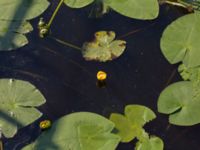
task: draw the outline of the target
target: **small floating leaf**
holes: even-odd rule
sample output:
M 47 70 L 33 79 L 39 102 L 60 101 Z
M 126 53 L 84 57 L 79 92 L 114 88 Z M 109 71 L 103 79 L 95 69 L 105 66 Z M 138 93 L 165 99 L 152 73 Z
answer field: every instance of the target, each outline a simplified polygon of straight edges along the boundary
M 29 145 L 22 149 L 23 150 L 47 149 L 58 150 L 66 150 L 64 149 L 73 150 L 104 150 L 106 149 L 111 150 L 115 150 L 120 140 L 120 137 L 116 135 L 111 133 L 114 127 L 113 123 L 107 119 L 99 115 L 93 113 L 85 112 L 78 112 L 80 113 L 75 113 L 67 115 L 63 117 L 56 121 L 48 131 L 42 133 L 42 135 L 33 143 Z
M 28 125 L 33 122 L 37 119 L 42 115 L 35 107 L 38 106 L 43 105 L 41 104 L 45 103 L 45 99 L 41 93 L 31 84 L 28 82 L 19 80 L 7 79 L 0 79 L 0 129 L 5 137 L 9 138 L 14 136 L 19 128 L 21 128 Z
M 183 81 L 172 84 L 165 89 L 164 89 L 160 95 L 158 101 L 158 111 L 161 113 L 168 114 L 169 116 L 169 122 L 176 125 L 189 126 L 194 125 L 200 123 L 200 92 L 199 88 L 195 88 L 193 83 L 189 81 Z
M 144 106 L 138 105 L 127 105 L 125 109 L 125 116 L 124 116 L 120 114 L 114 114 L 116 113 L 111 114 L 110 119 L 112 121 L 115 123 L 117 131 L 117 134 L 121 137 L 121 141 L 124 142 L 129 142 L 135 138 L 137 137 L 137 138 L 141 140 L 144 138 L 148 138 L 148 134 L 144 131 L 143 126 L 148 122 L 152 120 L 156 117 L 153 111 L 148 108 Z
M 120 56 L 124 51 L 126 47 L 126 42 L 122 40 L 114 40 L 115 38 L 115 33 L 112 31 L 99 31 L 95 33 L 95 37 L 93 41 L 89 42 L 85 42 L 83 45 L 83 49 L 82 53 L 84 58 L 87 60 L 94 60 L 102 62 L 105 62 L 111 60 Z
M 3 20 L 5 21 L 0 20 L 0 25 L 1 23 L 0 30 L 0 51 L 3 50 L 11 50 L 16 49 L 25 45 L 29 42 L 28 41 L 25 35 L 23 34 L 25 34 L 33 30 L 33 29 L 30 23 L 26 21 L 9 21 Z
M 193 83 L 197 82 L 195 83 L 200 83 L 200 69 L 199 65 L 198 67 L 189 68 L 183 64 L 181 64 L 180 66 L 179 64 L 178 70 L 180 74 L 184 81 L 185 80 L 189 80 L 195 82 Z
M 135 150 L 163 150 L 164 148 L 164 144 L 162 140 L 158 137 L 151 137 L 148 139 L 143 140 L 145 141 L 138 141 L 136 144 Z
M 195 67 L 199 65 L 200 65 L 200 33 L 200 13 L 194 13 L 192 14 L 186 15 L 178 19 L 168 26 L 165 30 L 161 39 L 161 48 L 162 52 L 168 61 L 172 64 L 179 63 L 177 62 L 182 62 L 188 67 Z

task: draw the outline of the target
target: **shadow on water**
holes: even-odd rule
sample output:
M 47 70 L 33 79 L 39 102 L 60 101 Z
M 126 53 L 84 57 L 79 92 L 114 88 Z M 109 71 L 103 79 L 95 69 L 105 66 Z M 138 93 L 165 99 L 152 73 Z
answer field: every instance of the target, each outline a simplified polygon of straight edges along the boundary
M 88 19 L 88 13 L 89 7 L 79 10 L 70 9 L 63 5 L 51 27 L 51 32 L 50 36 L 61 40 L 70 42 L 81 48 L 82 43 L 91 39 L 95 31 L 102 30 L 111 30 L 116 31 L 117 37 L 127 41 L 127 48 L 124 54 L 119 58 L 111 62 L 103 63 L 85 61 L 82 57 L 80 51 L 77 51 L 51 38 L 40 39 L 36 30 L 29 35 L 30 44 L 15 51 L 0 53 L 0 78 L 15 78 L 29 81 L 38 87 L 47 99 L 47 103 L 39 108 L 44 114 L 42 118 L 26 128 L 19 130 L 18 134 L 12 139 L 4 139 L 5 150 L 20 150 L 23 146 L 32 141 L 41 134 L 38 124 L 40 120 L 48 118 L 53 121 L 66 114 L 79 111 L 88 111 L 98 113 L 107 117 L 113 112 L 122 113 L 126 104 L 139 104 L 147 106 L 154 110 L 157 114 L 157 119 L 146 126 L 150 133 L 161 137 L 165 141 L 165 150 L 198 150 L 200 146 L 198 139 L 200 131 L 200 126 L 188 127 L 179 127 L 168 124 L 167 117 L 158 113 L 156 108 L 158 95 L 167 85 L 180 79 L 176 71 L 177 66 L 171 65 L 168 63 L 161 53 L 159 44 L 162 33 L 166 26 L 184 13 L 174 7 L 166 6 L 161 6 L 161 11 L 159 16 L 156 20 L 150 21 L 142 21 L 130 19 L 113 12 L 100 19 Z M 98 88 L 96 85 L 96 74 L 98 70 L 102 70 L 106 71 L 108 75 L 107 84 L 106 88 Z M 129 150 L 134 149 L 134 142 L 127 144 L 120 144 L 117 150 Z M 44 18 L 49 18 L 52 13 L 55 3 L 44 13 Z M 38 18 L 31 21 L 35 29 L 37 26 Z
M 20 2 L 18 7 L 17 7 L 13 16 L 13 20 L 15 20 L 15 18 L 21 18 L 22 21 L 25 16 L 27 12 L 25 11 L 31 6 L 33 2 L 33 0 L 29 0 L 27 3 L 27 0 L 21 0 L 21 2 Z M 10 41 L 14 41 L 12 40 L 15 39 L 15 36 L 12 36 L 15 34 L 9 34 L 11 33 L 7 32 L 4 34 L 6 35 L 0 36 L 1 43 L 7 43 L 8 38 Z M 11 30 L 15 28 L 19 29 L 18 28 L 21 24 L 23 22 L 17 21 L 11 21 L 8 27 L 7 31 L 13 31 Z M 21 9 L 24 7 L 21 7 L 25 5 L 26 3 L 26 9 Z

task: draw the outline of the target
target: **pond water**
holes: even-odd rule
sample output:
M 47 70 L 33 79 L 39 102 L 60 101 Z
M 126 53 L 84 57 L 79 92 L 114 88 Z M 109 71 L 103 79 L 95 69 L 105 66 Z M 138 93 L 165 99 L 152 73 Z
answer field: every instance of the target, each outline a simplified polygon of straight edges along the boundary
M 123 113 L 124 107 L 128 104 L 140 104 L 151 108 L 157 115 L 157 119 L 145 126 L 147 131 L 162 138 L 165 144 L 165 150 L 200 150 L 200 145 L 198 138 L 200 131 L 200 126 L 184 127 L 169 125 L 167 116 L 157 113 L 157 101 L 159 94 L 167 85 L 180 79 L 175 66 L 169 64 L 161 53 L 159 44 L 162 33 L 166 26 L 185 12 L 174 7 L 166 6 L 161 6 L 161 11 L 159 16 L 156 20 L 150 21 L 142 21 L 130 19 L 122 16 L 114 12 L 112 12 L 100 19 L 88 19 L 88 14 L 91 7 L 78 10 L 72 9 L 62 6 L 51 28 L 50 36 L 44 39 L 39 38 L 37 29 L 28 35 L 30 43 L 26 46 L 15 51 L 0 53 L 0 78 L 15 78 L 29 81 L 39 88 L 46 98 L 48 102 L 39 108 L 44 114 L 42 118 L 26 128 L 19 130 L 18 134 L 12 139 L 3 139 L 5 150 L 19 150 L 25 145 L 34 140 L 41 132 L 38 126 L 39 121 L 45 119 L 49 119 L 53 121 L 64 115 L 72 112 L 85 111 L 94 112 L 107 117 L 113 112 Z M 100 30 L 112 30 L 116 32 L 118 39 L 123 39 L 127 41 L 127 48 L 124 54 L 119 58 L 107 63 L 101 63 L 84 60 L 80 51 L 71 48 L 55 40 L 55 38 L 72 43 L 77 46 L 81 47 L 82 43 L 91 39 L 94 32 Z M 108 75 L 107 83 L 105 88 L 100 88 L 96 86 L 96 72 L 103 69 Z M 134 141 L 128 144 L 120 144 L 116 150 L 134 150 Z M 50 17 L 57 3 L 53 3 L 43 15 L 46 20 Z M 36 29 L 39 17 L 31 22 Z

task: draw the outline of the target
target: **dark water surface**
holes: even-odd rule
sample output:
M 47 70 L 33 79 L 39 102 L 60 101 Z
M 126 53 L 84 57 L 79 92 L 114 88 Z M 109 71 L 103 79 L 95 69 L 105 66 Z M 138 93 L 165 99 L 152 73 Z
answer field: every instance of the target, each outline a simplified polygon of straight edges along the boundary
M 167 116 L 159 114 L 156 107 L 159 94 L 167 85 L 181 79 L 176 70 L 177 66 L 168 63 L 161 53 L 159 46 L 160 38 L 165 27 L 174 20 L 183 14 L 183 12 L 173 7 L 166 6 L 162 6 L 159 17 L 153 21 L 140 21 L 127 18 L 112 12 L 101 19 L 88 19 L 88 14 L 90 7 L 79 10 L 70 9 L 63 5 L 52 25 L 50 37 L 56 38 L 81 46 L 83 42 L 91 39 L 94 32 L 100 30 L 111 30 L 116 31 L 117 37 L 127 41 L 127 48 L 124 54 L 116 60 L 106 63 L 100 63 L 89 61 L 85 61 L 82 57 L 80 51 L 68 47 L 58 42 L 51 38 L 42 39 L 38 37 L 37 30 L 29 35 L 30 44 L 22 48 L 15 51 L 0 53 L 0 78 L 15 78 L 29 81 L 39 88 L 46 98 L 48 102 L 39 108 L 44 114 L 42 118 L 26 128 L 19 130 L 18 134 L 12 139 L 4 139 L 4 150 L 20 150 L 23 146 L 32 141 L 39 136 L 40 132 L 38 125 L 39 121 L 45 119 L 55 120 L 66 114 L 79 111 L 88 111 L 97 113 L 107 117 L 113 112 L 123 113 L 124 107 L 128 104 L 140 104 L 150 107 L 157 114 L 157 118 L 145 126 L 148 132 L 162 138 L 165 144 L 165 150 L 200 150 L 200 143 L 199 141 L 200 129 L 199 125 L 191 127 L 181 127 L 169 125 Z M 98 70 L 103 70 L 108 73 L 107 88 L 98 88 L 96 85 L 96 74 Z M 135 142 L 127 144 L 120 144 L 117 150 L 133 150 Z M 55 8 L 55 4 L 53 4 L 43 15 L 45 19 L 49 18 Z M 31 22 L 36 29 L 39 17 Z

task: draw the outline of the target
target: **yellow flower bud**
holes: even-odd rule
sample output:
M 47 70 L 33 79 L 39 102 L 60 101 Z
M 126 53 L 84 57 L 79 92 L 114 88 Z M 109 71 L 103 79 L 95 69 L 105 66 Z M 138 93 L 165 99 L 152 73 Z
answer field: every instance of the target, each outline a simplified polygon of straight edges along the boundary
M 97 79 L 100 81 L 102 81 L 106 80 L 107 76 L 107 73 L 103 71 L 98 71 L 97 75 Z
M 43 120 L 45 121 L 41 121 L 39 126 L 40 126 L 41 129 L 47 129 L 51 127 L 51 121 L 49 120 Z

